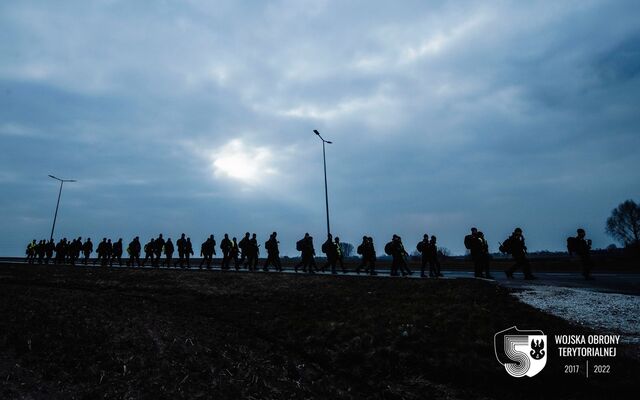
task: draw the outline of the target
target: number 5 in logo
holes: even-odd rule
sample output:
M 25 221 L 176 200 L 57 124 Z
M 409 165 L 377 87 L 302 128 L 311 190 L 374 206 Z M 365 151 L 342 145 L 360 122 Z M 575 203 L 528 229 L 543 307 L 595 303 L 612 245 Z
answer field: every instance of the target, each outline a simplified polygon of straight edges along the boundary
M 514 326 L 499 332 L 494 335 L 494 346 L 496 357 L 510 375 L 514 377 L 520 377 L 524 376 L 533 377 L 543 369 L 546 364 L 546 350 L 547 338 L 541 330 L 531 330 L 521 331 Z

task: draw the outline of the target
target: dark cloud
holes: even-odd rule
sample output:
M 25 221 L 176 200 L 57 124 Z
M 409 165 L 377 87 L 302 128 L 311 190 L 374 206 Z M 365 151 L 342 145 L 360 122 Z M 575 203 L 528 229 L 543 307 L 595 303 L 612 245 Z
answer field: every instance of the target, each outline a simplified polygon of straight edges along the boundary
M 425 232 L 438 234 L 441 245 L 462 253 L 461 238 L 471 224 L 483 228 L 492 246 L 518 224 L 523 227 L 534 249 L 562 249 L 565 237 L 579 226 L 585 227 L 599 247 L 612 242 L 603 232 L 604 221 L 616 203 L 640 194 L 638 175 L 639 34 L 637 2 L 592 1 L 524 4 L 520 2 L 336 2 L 332 1 L 226 2 L 166 2 L 153 6 L 136 2 L 102 1 L 50 5 L 34 2 L 0 4 L 0 156 L 2 254 L 20 254 L 25 241 L 48 234 L 58 186 L 46 177 L 50 172 L 79 180 L 64 190 L 57 235 L 121 236 L 189 233 L 197 242 L 207 234 L 279 231 L 285 252 L 293 253 L 295 239 L 308 231 L 318 238 L 325 236 L 321 146 L 311 129 L 318 129 L 335 143 L 327 148 L 332 226 L 343 240 L 355 242 L 365 233 L 373 235 L 380 247 L 393 232 L 401 234 L 410 243 Z

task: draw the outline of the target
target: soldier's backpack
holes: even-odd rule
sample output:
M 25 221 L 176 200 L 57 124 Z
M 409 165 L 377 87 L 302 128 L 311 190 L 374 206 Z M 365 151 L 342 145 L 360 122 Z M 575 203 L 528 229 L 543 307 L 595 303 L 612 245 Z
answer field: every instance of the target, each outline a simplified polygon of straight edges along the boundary
M 296 242 L 296 250 L 298 251 L 302 251 L 304 247 L 304 240 L 302 239 Z
M 422 253 L 424 249 L 424 245 L 423 241 L 420 241 L 416 246 L 416 250 L 421 253 Z
M 464 239 L 464 244 L 466 249 L 470 250 L 472 246 L 473 235 L 466 235 Z
M 394 245 L 392 241 L 390 241 L 385 245 L 384 250 L 387 255 L 392 255 L 393 251 L 393 247 Z
M 360 246 L 359 244 L 356 250 L 357 254 L 362 255 L 363 253 L 363 247 L 361 243 Z
M 510 237 L 506 239 L 505 239 L 501 245 L 500 243 L 499 250 L 499 251 L 503 253 L 510 254 L 512 253 L 512 246 L 511 237 Z
M 567 240 L 567 248 L 568 252 L 570 255 L 576 252 L 578 247 L 577 244 L 577 238 L 575 237 L 568 237 Z
M 329 241 L 325 241 L 322 245 L 321 247 L 321 251 L 326 254 L 327 253 L 330 251 L 329 244 L 330 246 Z

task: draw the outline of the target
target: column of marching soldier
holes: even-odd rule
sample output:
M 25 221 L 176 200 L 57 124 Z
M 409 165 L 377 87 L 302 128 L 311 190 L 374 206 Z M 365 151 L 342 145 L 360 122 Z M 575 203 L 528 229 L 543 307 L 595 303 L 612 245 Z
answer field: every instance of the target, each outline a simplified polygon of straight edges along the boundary
M 191 239 L 183 233 L 174 245 L 170 237 L 166 241 L 161 233 L 157 238 L 151 238 L 143 247 L 137 235 L 126 247 L 127 256 L 126 265 L 144 267 L 147 261 L 154 267 L 190 268 L 190 258 L 194 253 Z M 94 250 L 94 244 L 89 237 L 83 242 L 81 237 L 68 241 L 65 237 L 56 244 L 53 239 L 29 242 L 26 251 L 28 263 L 57 264 L 87 265 Z M 324 272 L 330 268 L 332 274 L 336 274 L 338 265 L 345 274 L 341 244 L 338 237 L 333 238 L 330 233 L 321 248 L 327 259 L 319 268 L 315 262 L 315 251 L 312 238 L 307 232 L 304 237 L 296 242 L 296 250 L 301 252 L 301 261 L 294 266 L 295 273 L 300 269 L 306 273 Z M 236 271 L 243 267 L 251 272 L 257 270 L 260 246 L 255 233 L 247 233 L 240 241 L 225 234 L 219 245 L 222 255 L 220 270 L 229 270 L 232 264 Z M 464 244 L 472 259 L 476 277 L 491 279 L 489 245 L 482 232 L 471 227 L 471 233 L 464 238 Z M 499 246 L 500 252 L 511 255 L 515 263 L 504 272 L 511 279 L 516 268 L 522 268 L 525 279 L 535 279 L 531 272 L 522 229 L 518 228 Z M 416 245 L 416 249 L 421 255 L 421 277 L 426 277 L 425 270 L 429 265 L 429 277 L 441 277 L 437 237 L 424 234 L 423 239 Z M 399 235 L 394 235 L 384 248 L 385 253 L 392 257 L 390 276 L 412 275 L 407 262 L 408 254 Z M 93 265 L 112 266 L 115 262 L 121 267 L 123 263 L 123 238 L 114 242 L 104 237 L 96 248 L 97 258 L 93 260 Z M 569 253 L 578 255 L 583 265 L 583 276 L 587 279 L 592 279 L 590 274 L 593 264 L 590 256 L 591 240 L 585 240 L 585 230 L 577 229 L 577 236 L 566 239 Z M 364 236 L 362 242 L 356 249 L 362 261 L 356 269 L 356 274 L 362 272 L 375 276 L 376 253 L 372 237 Z M 267 271 L 271 265 L 277 271 L 282 271 L 277 233 L 273 232 L 264 244 L 267 254 L 262 270 Z M 213 255 L 217 255 L 214 234 L 201 243 L 199 268 L 212 269 Z M 173 254 L 177 250 L 178 258 L 174 261 Z M 145 255 L 141 261 L 141 252 Z

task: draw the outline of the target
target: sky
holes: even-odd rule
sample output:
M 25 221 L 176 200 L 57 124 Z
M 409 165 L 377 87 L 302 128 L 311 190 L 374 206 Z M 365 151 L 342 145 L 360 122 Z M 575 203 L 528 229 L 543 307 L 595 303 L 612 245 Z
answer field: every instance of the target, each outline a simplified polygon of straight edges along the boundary
M 412 250 L 424 233 L 437 235 L 439 244 L 455 254 L 464 254 L 463 238 L 474 225 L 484 232 L 493 252 L 517 225 L 523 229 L 530 250 L 562 250 L 577 227 L 584 227 L 597 248 L 615 242 L 605 232 L 605 222 L 612 209 L 626 199 L 640 200 L 640 1 L 319 1 L 130 1 L 98 0 L 53 2 L 31 1 L 0 1 L 0 255 L 21 255 L 28 241 L 50 236 L 59 186 L 48 174 L 78 181 L 64 185 L 54 237 L 131 238 L 137 234 L 145 241 L 161 232 L 175 239 L 184 231 L 198 245 L 210 234 L 241 237 L 245 231 L 256 232 L 261 243 L 277 230 L 283 255 L 295 255 L 295 241 L 309 231 L 318 247 L 326 234 L 322 144 L 312 131 L 316 128 L 331 143 L 326 149 L 331 232 L 356 245 L 364 234 L 373 236 L 379 252 L 395 232 Z

